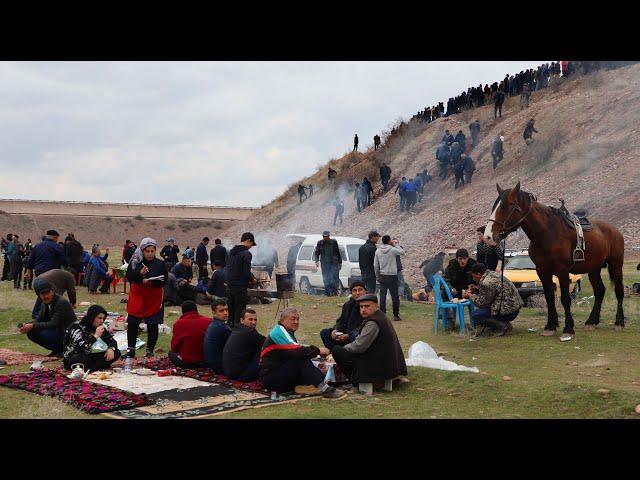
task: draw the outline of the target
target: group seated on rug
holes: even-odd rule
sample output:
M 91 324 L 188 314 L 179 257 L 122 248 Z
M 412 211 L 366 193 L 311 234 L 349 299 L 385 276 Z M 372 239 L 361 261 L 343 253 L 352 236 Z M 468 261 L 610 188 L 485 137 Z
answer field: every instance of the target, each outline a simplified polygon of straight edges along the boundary
M 368 294 L 364 282 L 360 281 L 354 281 L 351 285 L 350 289 L 351 293 L 351 298 L 343 304 L 342 311 L 333 328 L 324 329 L 320 331 L 320 336 L 325 346 L 331 351 L 337 345 L 345 345 L 355 340 L 363 320 L 360 314 L 359 307 L 357 301 L 362 295 Z
M 266 338 L 256 330 L 257 322 L 257 314 L 255 310 L 251 309 L 246 309 L 241 312 L 240 323 L 233 327 L 230 335 L 227 340 L 223 350 L 223 370 L 225 375 L 231 379 L 245 382 L 249 382 L 257 380 L 259 376 L 259 366 L 260 354 Z
M 108 312 L 101 305 L 91 305 L 82 319 L 71 324 L 66 330 L 64 341 L 64 354 L 63 365 L 69 371 L 74 364 L 82 364 L 85 370 L 95 371 L 109 368 L 112 363 L 120 358 L 121 354 L 116 341 L 103 324 Z
M 176 322 L 173 327 L 173 334 L 171 342 L 171 349 L 168 355 L 171 362 L 176 366 L 183 368 L 200 368 L 206 366 L 204 354 L 204 345 L 205 335 L 211 322 L 211 318 L 200 315 L 195 302 L 189 300 L 182 303 L 181 307 L 182 311 L 182 315 Z
M 344 346 L 338 345 L 332 349 L 332 356 L 340 368 L 353 384 L 362 383 L 381 384 L 388 380 L 407 375 L 407 370 L 403 352 L 393 325 L 384 312 L 381 311 L 378 305 L 378 297 L 374 294 L 361 295 L 357 300 L 363 321 L 360 327 L 357 338 Z
M 344 393 L 325 382 L 324 375 L 313 363 L 311 359 L 319 355 L 327 355 L 331 352 L 325 347 L 307 346 L 300 345 L 295 337 L 295 331 L 299 329 L 300 315 L 296 308 L 289 307 L 284 309 L 276 326 L 270 331 L 260 355 L 260 377 L 265 388 L 273 391 L 286 392 L 294 390 L 298 393 L 314 394 L 321 393 L 326 398 L 341 398 Z
M 204 339 L 203 348 L 206 365 L 218 374 L 223 374 L 223 351 L 226 343 L 231 333 L 231 329 L 227 324 L 229 313 L 228 305 L 225 299 L 219 298 L 212 301 L 211 306 L 213 314 L 213 318 L 207 328 Z
M 63 357 L 63 345 L 66 328 L 71 324 L 77 320 L 72 306 L 66 299 L 54 292 L 52 284 L 44 279 L 36 278 L 33 285 L 36 294 L 40 299 L 42 304 L 36 318 L 32 321 L 20 326 L 18 331 L 22 334 L 26 334 L 31 341 L 47 349 L 51 350 L 50 356 Z

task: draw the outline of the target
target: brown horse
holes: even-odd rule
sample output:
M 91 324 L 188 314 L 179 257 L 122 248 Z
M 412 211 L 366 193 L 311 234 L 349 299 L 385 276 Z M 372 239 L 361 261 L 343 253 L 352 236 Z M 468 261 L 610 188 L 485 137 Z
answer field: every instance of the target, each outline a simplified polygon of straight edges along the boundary
M 494 205 L 491 216 L 485 230 L 485 238 L 499 242 L 520 227 L 530 239 L 529 254 L 536 267 L 537 272 L 542 282 L 548 309 L 548 320 L 543 332 L 545 336 L 553 336 L 558 325 L 558 316 L 555 306 L 555 290 L 551 276 L 556 275 L 559 280 L 561 293 L 561 300 L 565 313 L 565 321 L 564 334 L 574 335 L 574 321 L 570 311 L 571 301 L 569 290 L 569 273 L 578 274 L 587 273 L 595 294 L 595 303 L 586 323 L 587 329 L 592 329 L 599 324 L 601 308 L 605 292 L 605 287 L 601 277 L 601 268 L 608 266 L 609 276 L 615 287 L 617 306 L 615 329 L 624 328 L 623 300 L 624 292 L 622 271 L 624 259 L 624 239 L 620 231 L 608 223 L 598 220 L 592 220 L 593 229 L 584 232 L 585 246 L 584 261 L 573 262 L 573 252 L 577 244 L 576 232 L 565 223 L 560 210 L 540 204 L 531 193 L 521 191 L 519 182 L 513 189 L 503 190 L 496 184 L 499 195 Z

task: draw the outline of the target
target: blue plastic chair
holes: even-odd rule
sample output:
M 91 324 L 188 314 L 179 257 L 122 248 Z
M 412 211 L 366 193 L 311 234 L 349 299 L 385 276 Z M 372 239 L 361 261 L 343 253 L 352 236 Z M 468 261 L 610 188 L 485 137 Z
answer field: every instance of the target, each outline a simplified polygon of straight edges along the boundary
M 448 285 L 441 275 L 436 274 L 431 277 L 431 281 L 436 302 L 434 324 L 435 331 L 437 334 L 439 320 L 442 320 L 443 329 L 446 329 L 447 321 L 447 314 L 448 309 L 453 309 L 458 318 L 460 325 L 460 333 L 465 334 L 465 306 L 469 308 L 470 323 L 475 330 L 475 321 L 473 317 L 474 307 L 473 303 L 468 300 L 461 300 L 455 304 L 453 301 L 453 296 Z M 443 286 L 448 297 L 448 301 L 443 301 L 441 290 L 441 286 Z

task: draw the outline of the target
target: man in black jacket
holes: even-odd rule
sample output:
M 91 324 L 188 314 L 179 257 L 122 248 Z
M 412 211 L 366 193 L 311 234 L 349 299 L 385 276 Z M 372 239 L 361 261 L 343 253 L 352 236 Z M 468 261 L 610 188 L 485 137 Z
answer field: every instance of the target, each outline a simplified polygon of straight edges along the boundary
M 495 95 L 494 104 L 494 118 L 501 117 L 502 106 L 504 102 L 505 98 L 505 96 L 502 90 L 498 90 Z
M 175 240 L 171 237 L 166 240 L 167 244 L 164 246 L 160 252 L 160 255 L 165 262 L 168 272 L 178 263 L 178 259 L 179 247 L 175 244 Z
M 388 185 L 391 178 L 391 170 L 389 166 L 385 163 L 383 163 L 379 170 L 380 174 L 381 182 L 383 187 L 383 191 L 387 192 L 388 188 Z
M 339 285 L 339 274 L 342 264 L 342 260 L 338 245 L 336 240 L 330 238 L 330 232 L 326 229 L 323 233 L 323 239 L 318 241 L 313 254 L 313 258 L 317 267 L 321 266 L 322 273 L 326 296 L 338 295 Z
M 477 261 L 470 257 L 468 252 L 465 248 L 461 248 L 456 251 L 456 257 L 450 261 L 445 269 L 443 278 L 448 282 L 452 295 L 458 298 L 462 298 L 462 290 L 467 289 L 470 283 L 473 283 L 470 272 L 472 267 Z
M 217 238 L 214 241 L 215 246 L 210 253 L 210 259 L 212 267 L 216 261 L 220 263 L 222 267 L 226 266 L 227 256 L 228 258 L 228 252 L 226 248 L 222 244 L 221 239 Z
M 368 294 L 363 281 L 355 281 L 350 285 L 351 294 L 351 298 L 343 304 L 340 317 L 336 321 L 334 327 L 321 330 L 320 335 L 324 345 L 331 351 L 335 345 L 343 345 L 354 341 L 357 336 L 359 328 L 362 322 L 362 318 L 360 314 L 357 299 L 363 295 Z
M 234 327 L 227 341 L 223 350 L 223 364 L 224 374 L 231 379 L 245 382 L 249 382 L 257 380 L 259 376 L 259 361 L 261 350 L 266 338 L 256 330 L 257 322 L 257 315 L 255 310 L 251 309 L 246 309 L 241 312 L 240 323 Z
M 81 243 L 76 240 L 73 233 L 69 233 L 65 240 L 64 252 L 67 259 L 69 269 L 73 271 L 70 272 L 77 278 L 77 275 L 83 271 L 83 247 Z
M 380 239 L 380 235 L 376 230 L 369 232 L 368 239 L 359 249 L 359 263 L 362 281 L 364 282 L 366 291 L 370 293 L 375 293 L 376 289 L 376 278 L 374 270 L 374 260 L 376 249 L 376 245 Z
M 248 251 L 251 247 L 256 245 L 254 235 L 250 232 L 244 232 L 241 237 L 240 244 L 233 247 L 230 251 L 226 269 L 226 275 L 229 292 L 228 304 L 229 308 L 229 326 L 234 327 L 239 321 L 241 312 L 246 309 L 248 298 L 247 290 L 250 283 L 256 282 L 251 272 L 252 254 Z
M 196 250 L 196 254 L 195 261 L 198 267 L 199 273 L 198 280 L 202 280 L 206 283 L 208 283 L 209 278 L 208 274 L 207 263 L 209 259 L 207 252 L 207 246 L 210 240 L 208 237 L 204 237 L 201 242 L 198 246 Z
M 34 321 L 20 326 L 19 330 L 21 334 L 26 334 L 31 341 L 47 349 L 51 350 L 50 356 L 55 356 L 62 357 L 63 353 L 63 346 L 65 330 L 69 325 L 77 320 L 75 313 L 70 303 L 65 299 L 54 292 L 52 284 L 45 280 L 36 278 L 34 282 L 34 288 L 35 292 L 40 298 L 42 302 L 39 313 Z

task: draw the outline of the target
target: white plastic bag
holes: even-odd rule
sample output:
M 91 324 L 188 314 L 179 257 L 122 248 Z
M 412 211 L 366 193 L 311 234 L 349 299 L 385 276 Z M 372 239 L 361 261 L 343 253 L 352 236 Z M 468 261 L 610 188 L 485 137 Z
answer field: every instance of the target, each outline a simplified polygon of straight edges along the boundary
M 408 354 L 409 358 L 406 361 L 407 366 L 414 366 L 437 369 L 451 371 L 464 371 L 476 373 L 480 373 L 478 367 L 466 367 L 444 359 L 438 356 L 435 350 L 428 344 L 425 342 L 419 341 L 410 346 Z

